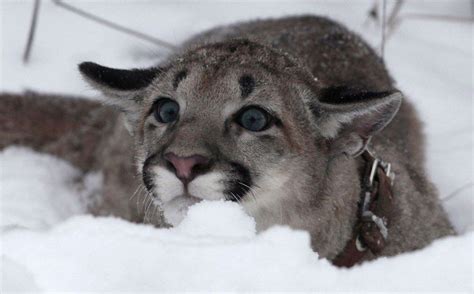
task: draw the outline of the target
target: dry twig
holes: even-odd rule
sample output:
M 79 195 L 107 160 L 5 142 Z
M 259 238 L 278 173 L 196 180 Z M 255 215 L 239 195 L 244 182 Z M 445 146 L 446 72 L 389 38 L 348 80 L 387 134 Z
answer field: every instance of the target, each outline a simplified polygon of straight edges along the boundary
M 23 56 L 23 62 L 26 64 L 29 60 L 36 30 L 38 17 L 39 14 L 40 0 L 35 0 L 34 4 L 32 17 L 27 42 Z
M 62 0 L 52 0 L 53 3 L 58 6 L 75 14 L 100 24 L 111 28 L 118 31 L 131 35 L 135 37 L 154 44 L 167 49 L 172 50 L 176 49 L 176 46 L 172 44 L 126 27 L 97 16 L 71 5 L 63 2 Z M 32 48 L 37 25 L 37 21 L 39 14 L 40 0 L 35 0 L 29 33 L 28 38 L 23 57 L 23 61 L 25 64 L 28 63 Z
M 62 0 L 51 0 L 58 6 L 78 15 L 111 28 L 133 36 L 141 39 L 155 44 L 162 47 L 172 50 L 176 49 L 176 46 L 172 44 L 145 34 L 128 28 L 126 27 L 102 18 L 80 9 L 69 4 L 64 3 Z

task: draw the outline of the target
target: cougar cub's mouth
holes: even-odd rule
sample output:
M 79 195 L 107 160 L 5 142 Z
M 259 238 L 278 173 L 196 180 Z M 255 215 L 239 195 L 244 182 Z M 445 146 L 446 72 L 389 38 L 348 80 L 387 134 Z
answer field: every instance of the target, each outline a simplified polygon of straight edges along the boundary
M 219 167 L 213 168 L 209 165 L 209 161 L 199 157 L 180 157 L 174 154 L 166 154 L 162 156 L 155 155 L 148 158 L 143 165 L 143 181 L 148 191 L 152 193 L 156 203 L 162 208 L 166 221 L 174 226 L 180 223 L 186 214 L 188 207 L 203 200 L 215 201 L 216 200 L 227 200 L 240 202 L 251 188 L 252 182 L 249 170 L 239 163 L 233 162 L 226 164 L 221 163 L 211 165 Z

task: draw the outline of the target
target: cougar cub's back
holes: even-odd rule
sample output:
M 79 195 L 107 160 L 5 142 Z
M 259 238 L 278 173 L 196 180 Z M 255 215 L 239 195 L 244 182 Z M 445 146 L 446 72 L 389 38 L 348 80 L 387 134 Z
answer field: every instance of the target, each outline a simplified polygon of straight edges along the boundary
M 365 41 L 339 24 L 327 18 L 311 16 L 302 16 L 273 20 L 257 21 L 216 28 L 196 36 L 185 43 L 183 47 L 188 50 L 202 45 L 242 38 L 266 45 L 282 53 L 295 57 L 299 65 L 309 70 L 322 88 L 326 88 L 326 95 L 319 97 L 321 101 L 332 103 L 343 103 L 352 95 L 358 92 L 380 92 L 394 90 L 394 82 L 387 71 L 383 61 Z M 410 102 L 405 99 L 401 106 L 401 110 L 394 120 L 379 136 L 396 139 L 399 152 L 404 152 L 408 157 L 406 162 L 417 162 L 421 163 L 425 160 L 423 154 L 424 138 L 420 134 L 420 123 Z M 364 95 L 359 95 L 356 99 L 364 99 Z
M 306 16 L 281 19 L 249 22 L 231 26 L 217 28 L 197 36 L 185 43 L 185 48 L 194 47 L 205 44 L 225 41 L 239 38 L 251 40 L 268 46 L 284 54 L 288 54 L 295 58 L 299 64 L 307 69 L 324 85 L 328 86 L 332 85 L 357 86 L 362 89 L 383 91 L 392 88 L 392 82 L 386 70 L 382 61 L 368 45 L 359 37 L 333 21 L 323 17 Z
M 435 191 L 424 175 L 420 126 L 412 107 L 395 87 L 381 60 L 365 42 L 342 26 L 325 18 L 307 16 L 244 23 L 212 30 L 192 39 L 166 61 L 156 67 L 137 70 L 121 70 L 104 67 L 90 62 L 81 64 L 80 69 L 86 79 L 110 98 L 110 102 L 125 112 L 126 122 L 135 142 L 137 171 L 163 214 L 164 222 L 174 225 L 180 222 L 189 206 L 199 201 L 224 199 L 239 202 L 255 219 L 260 230 L 276 224 L 288 225 L 294 228 L 307 230 L 311 235 L 312 246 L 321 256 L 333 259 L 340 253 L 352 236 L 360 199 L 364 163 L 359 154 L 368 146 L 379 156 L 392 163 L 397 179 L 393 186 L 394 202 L 387 244 L 381 255 L 390 255 L 422 247 L 438 237 L 453 233 L 440 204 Z M 369 254 L 364 259 L 375 257 Z

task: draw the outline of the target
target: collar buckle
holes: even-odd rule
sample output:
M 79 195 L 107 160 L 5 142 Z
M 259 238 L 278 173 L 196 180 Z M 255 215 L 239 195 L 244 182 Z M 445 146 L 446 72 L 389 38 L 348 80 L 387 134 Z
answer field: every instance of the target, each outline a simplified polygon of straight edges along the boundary
M 333 262 L 334 265 L 349 267 L 362 260 L 367 250 L 374 254 L 378 254 L 385 248 L 388 237 L 388 224 L 392 210 L 392 188 L 395 178 L 391 164 L 383 161 L 375 156 L 370 151 L 366 150 L 361 155 L 365 162 L 366 166 L 364 175 L 362 179 L 362 186 L 361 199 L 359 205 L 359 218 L 355 225 L 353 238 L 349 241 L 344 250 Z

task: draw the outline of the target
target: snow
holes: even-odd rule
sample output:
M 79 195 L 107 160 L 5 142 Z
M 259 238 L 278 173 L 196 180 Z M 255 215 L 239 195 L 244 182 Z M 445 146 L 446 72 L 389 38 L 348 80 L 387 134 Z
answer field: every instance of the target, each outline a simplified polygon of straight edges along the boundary
M 14 282 L 25 280 L 29 286 L 47 291 L 123 291 L 269 291 L 354 290 L 402 291 L 407 290 L 435 290 L 448 291 L 467 290 L 472 278 L 469 244 L 473 242 L 473 232 L 460 237 L 440 240 L 422 251 L 391 258 L 384 258 L 372 263 L 368 263 L 353 270 L 344 270 L 335 268 L 311 250 L 309 236 L 306 232 L 296 231 L 283 227 L 274 227 L 256 236 L 254 220 L 247 216 L 237 204 L 229 202 L 204 202 L 191 207 L 188 216 L 182 224 L 172 229 L 157 229 L 150 226 L 133 224 L 115 218 L 94 218 L 90 216 L 76 216 L 44 232 L 16 230 L 3 237 L 3 245 L 7 258 L 4 270 L 8 273 L 5 283 L 10 287 L 25 286 Z M 34 249 L 27 244 L 35 244 Z
M 169 229 L 159 229 L 112 218 L 94 218 L 85 214 L 87 207 L 100 193 L 101 174 L 81 176 L 78 170 L 62 160 L 23 148 L 13 147 L 0 152 L 1 267 L 2 290 L 46 291 L 178 291 L 217 290 L 240 291 L 272 290 L 289 291 L 365 291 L 473 291 L 472 265 L 473 243 L 473 136 L 472 23 L 425 20 L 407 18 L 389 39 L 385 51 L 385 60 L 398 86 L 416 105 L 424 122 L 427 136 L 427 170 L 438 188 L 445 207 L 460 236 L 439 240 L 425 249 L 391 258 L 383 258 L 349 270 L 337 269 L 311 251 L 307 233 L 277 226 L 257 235 L 254 222 L 233 203 L 209 202 L 193 206 L 179 227 Z M 154 64 L 166 55 L 166 50 L 90 22 L 57 7 L 50 1 L 42 1 L 37 34 L 29 66 L 21 64 L 21 56 L 26 39 L 32 2 L 11 0 L 0 2 L 1 27 L 0 92 L 20 92 L 26 90 L 72 94 L 95 99 L 97 94 L 80 79 L 75 64 L 87 59 L 115 67 L 139 67 Z M 380 39 L 379 28 L 365 22 L 365 15 L 372 1 L 284 1 L 276 3 L 268 1 L 249 2 L 245 1 L 74 1 L 67 2 L 116 22 L 176 44 L 193 34 L 216 25 L 254 18 L 304 13 L 328 15 L 342 22 L 361 34 L 378 49 Z M 408 1 L 402 12 L 470 16 L 469 0 L 451 1 Z
M 29 149 L 10 147 L 0 153 L 1 170 L 0 168 L 1 198 L 0 206 L 1 210 L 1 232 L 18 228 L 37 230 L 43 230 L 61 222 L 74 215 L 85 213 L 89 200 L 85 195 L 93 195 L 92 189 L 97 189 L 97 184 L 93 185 L 91 176 L 87 177 L 87 187 L 81 187 L 80 181 L 81 173 L 67 162 L 46 154 L 33 153 Z

